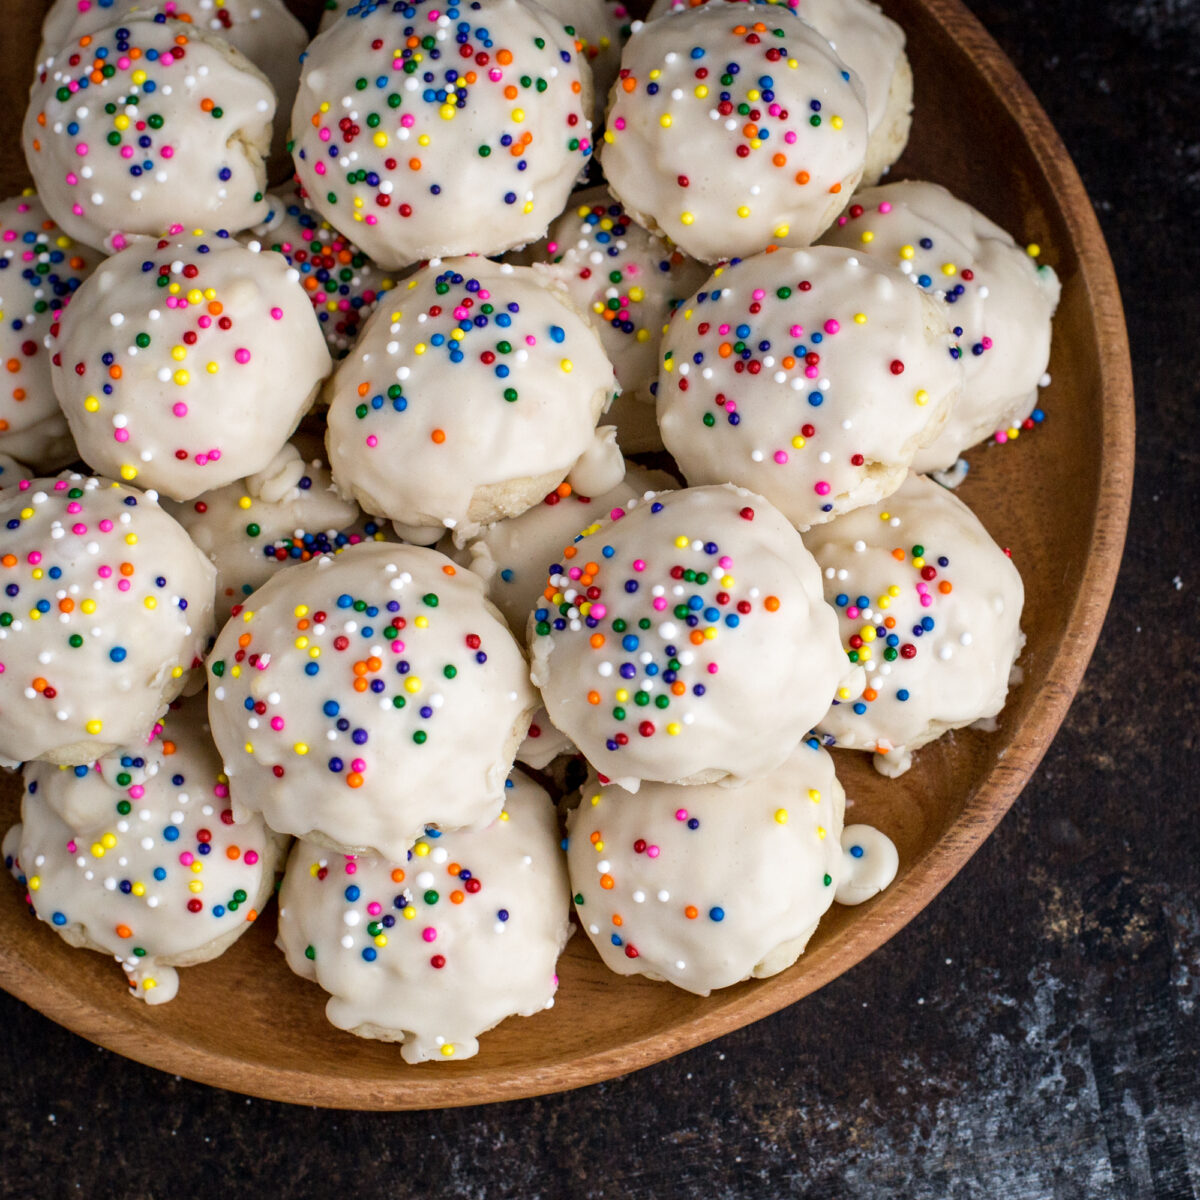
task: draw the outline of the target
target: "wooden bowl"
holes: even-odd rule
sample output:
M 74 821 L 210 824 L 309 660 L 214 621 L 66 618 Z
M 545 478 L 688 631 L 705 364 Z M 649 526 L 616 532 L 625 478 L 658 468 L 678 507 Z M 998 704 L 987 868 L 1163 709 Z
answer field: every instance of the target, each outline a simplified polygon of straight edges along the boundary
M 185 970 L 178 999 L 155 1009 L 128 998 L 120 969 L 99 955 L 73 950 L 25 911 L 17 886 L 0 885 L 0 984 L 54 1020 L 101 1045 L 166 1071 L 255 1095 L 334 1107 L 392 1109 L 466 1105 L 574 1088 L 664 1059 L 790 1005 L 851 967 L 885 942 L 937 894 L 989 834 L 1028 780 L 1064 717 L 1099 634 L 1121 557 L 1132 482 L 1134 417 L 1128 349 L 1119 295 L 1109 257 L 1087 196 L 1062 144 L 1025 83 L 976 20 L 955 0 L 884 0 L 884 8 L 905 28 L 917 85 L 913 140 L 894 176 L 928 178 L 949 186 L 1023 241 L 1037 241 L 1063 281 L 1043 425 L 1006 446 L 972 451 L 972 471 L 960 492 L 1000 543 L 1010 548 L 1026 584 L 1024 682 L 1012 692 L 996 733 L 963 731 L 919 752 L 913 770 L 896 782 L 877 777 L 864 754 L 842 753 L 836 761 L 851 804 L 846 819 L 876 825 L 891 836 L 900 850 L 900 876 L 882 896 L 859 908 L 833 907 L 798 964 L 771 980 L 741 984 L 706 998 L 607 972 L 583 935 L 572 939 L 560 965 L 561 986 L 555 1008 L 530 1019 L 510 1019 L 484 1038 L 477 1058 L 415 1067 L 403 1063 L 398 1047 L 356 1039 L 324 1021 L 325 993 L 292 975 L 274 946 L 274 911 L 218 961 Z M 0 93 L 14 118 L 23 111 L 42 5 L 0 0 L 7 47 Z M 28 182 L 13 119 L 0 145 L 0 183 L 6 196 Z M 18 780 L 3 782 L 3 827 L 17 814 Z

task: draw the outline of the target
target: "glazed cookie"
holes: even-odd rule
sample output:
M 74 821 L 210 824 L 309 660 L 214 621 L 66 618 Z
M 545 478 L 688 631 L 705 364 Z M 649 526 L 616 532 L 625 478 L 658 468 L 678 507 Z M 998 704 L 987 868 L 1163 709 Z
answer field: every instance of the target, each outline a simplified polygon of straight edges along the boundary
M 288 442 L 263 472 L 183 503 L 164 501 L 162 506 L 175 517 L 217 568 L 215 613 L 218 628 L 246 602 L 246 598 L 283 567 L 333 553 L 360 542 L 389 540 L 382 526 L 336 492 L 329 470 L 319 459 L 306 462 L 295 445 Z
M 665 335 L 657 401 L 661 435 L 690 484 L 730 481 L 759 491 L 802 530 L 888 495 L 901 485 L 916 452 L 936 437 L 962 387 L 963 369 L 945 308 L 886 265 L 833 246 L 782 250 L 717 269 L 708 287 L 679 308 Z
M 576 194 L 565 212 L 551 225 L 547 241 L 538 245 L 541 259 L 554 264 L 576 305 L 591 316 L 615 370 L 621 394 L 610 415 L 623 450 L 630 453 L 663 449 L 653 410 L 662 333 L 675 307 L 704 283 L 711 269 L 690 259 L 666 241 L 637 225 L 603 186 Z M 631 406 L 636 404 L 647 410 L 644 414 Z
M 102 254 L 73 240 L 55 224 L 32 191 L 0 203 L 0 358 L 5 370 L 4 386 L 0 392 L 0 450 L 43 470 L 53 470 L 71 462 L 77 455 L 67 424 L 51 385 L 50 356 L 44 345 L 47 331 L 83 281 L 103 258 Z
M 247 243 L 280 253 L 298 273 L 312 303 L 333 359 L 341 359 L 346 355 L 382 296 L 395 286 L 397 273 L 384 271 L 369 260 L 365 254 L 307 206 L 298 187 L 294 186 L 270 193 L 271 212 L 266 221 L 241 238 Z
M 1011 671 L 1025 640 L 1019 626 L 1024 596 L 1022 581 L 1009 556 L 997 546 L 974 514 L 950 492 L 925 477 L 913 475 L 889 500 L 809 531 L 805 540 L 824 573 L 826 598 L 836 607 L 844 646 L 850 661 L 866 668 L 866 688 L 846 689 L 818 725 L 831 745 L 874 752 L 875 767 L 892 778 L 909 769 L 912 751 L 953 729 L 998 715 L 1006 699 Z
M 7 765 L 35 759 L 71 764 L 91 762 L 117 746 L 139 744 L 184 685 L 189 671 L 198 665 L 213 629 L 214 568 L 152 497 L 109 481 L 67 474 L 56 479 L 33 479 L 0 491 L 0 571 L 5 587 L 0 623 L 0 759 Z
M 779 767 L 822 713 L 848 668 L 837 642 L 836 616 L 820 596 L 820 573 L 797 533 L 771 504 L 744 489 L 720 486 L 687 489 L 632 502 L 582 531 L 551 566 L 543 603 L 532 619 L 533 678 L 552 721 L 603 775 L 634 792 L 642 780 L 694 784 L 743 782 Z
M 363 1037 L 403 1043 L 401 1055 L 409 1063 L 471 1057 L 478 1052 L 478 1037 L 511 1015 L 529 1016 L 552 1006 L 557 985 L 556 962 L 570 934 L 568 885 L 553 805 L 547 793 L 519 772 L 512 772 L 499 818 L 486 829 L 442 834 L 431 828 L 396 863 L 373 856 L 342 856 L 305 840 L 295 844 L 281 890 L 278 943 L 293 971 L 331 993 L 325 1012 L 332 1025 Z
M 370 851 L 400 861 L 427 823 L 446 829 L 484 825 L 494 819 L 501 805 L 504 781 L 537 703 L 522 652 L 483 593 L 483 582 L 431 549 L 369 543 L 280 572 L 251 597 L 240 615 L 224 626 L 209 661 L 213 731 L 230 777 L 235 813 L 261 812 L 273 828 L 353 852 Z
M 839 59 L 857 75 L 863 87 L 868 129 L 864 182 L 873 184 L 897 160 L 907 143 L 912 116 L 913 78 L 905 50 L 905 32 L 869 0 L 770 0 L 789 9 L 816 29 L 830 44 Z M 670 13 L 696 8 L 706 0 L 655 0 L 648 15 L 649 21 Z
M 204 723 L 204 699 L 189 700 L 168 722 L 170 737 L 129 758 L 153 759 L 154 771 L 141 770 L 142 783 L 122 782 L 122 773 L 106 778 L 94 767 L 61 768 L 42 763 L 26 767 L 21 824 L 14 826 L 3 841 L 6 866 L 27 886 L 27 903 L 71 945 L 111 955 L 122 967 L 133 995 L 153 1005 L 168 1002 L 178 993 L 178 969 L 215 959 L 247 931 L 270 898 L 285 842 L 257 819 L 233 826 L 220 761 Z M 96 819 L 75 829 L 59 813 L 79 809 L 74 791 L 88 793 L 82 809 L 96 809 Z
M 630 214 L 652 230 L 664 233 L 687 253 L 704 262 L 754 254 L 771 244 L 808 245 L 836 218 L 862 177 L 867 143 L 867 118 L 859 79 L 848 70 L 820 34 L 785 8 L 712 0 L 707 5 L 648 23 L 633 34 L 623 54 L 620 80 L 612 92 L 601 158 L 607 180 Z
M 1049 361 L 1052 319 L 1061 291 L 1057 275 L 982 214 L 935 183 L 908 181 L 862 191 L 823 240 L 861 252 L 900 270 L 945 306 L 957 338 L 961 339 L 965 369 L 965 386 L 939 436 L 915 456 L 912 469 L 926 473 L 951 467 L 962 452 L 994 434 L 1005 440 L 1017 433 L 1036 406 L 1037 391 Z
M 678 486 L 667 474 L 628 464 L 622 483 L 592 499 L 564 484 L 520 516 L 490 525 L 468 544 L 461 560 L 485 580 L 488 597 L 497 605 L 519 640 L 526 637 L 530 615 L 542 597 L 547 569 L 580 530 L 597 522 L 627 500 Z
M 312 43 L 304 64 L 292 124 L 297 175 L 319 212 L 382 266 L 392 268 L 445 254 L 494 254 L 537 240 L 562 206 L 591 153 L 591 76 L 582 50 L 547 9 L 515 0 L 474 0 L 468 5 L 415 0 L 410 5 L 359 3 Z
M 261 71 L 223 40 L 212 38 L 179 21 L 141 17 L 107 26 L 49 54 L 38 67 L 23 128 L 24 153 L 46 210 L 69 235 L 96 247 L 121 244 L 120 234 L 159 235 L 175 222 L 239 231 L 266 217 L 264 157 L 269 148 L 276 97 Z
M 82 456 L 95 469 L 184 501 L 266 468 L 297 425 L 332 364 L 297 272 L 278 254 L 252 251 L 225 234 L 185 233 L 177 227 L 156 243 L 141 240 L 106 261 L 79 290 L 78 299 L 52 328 L 52 381 Z
M 752 977 L 766 978 L 794 964 L 834 898 L 842 864 L 841 836 L 845 799 L 830 757 L 811 737 L 793 749 L 785 761 L 768 775 L 734 789 L 710 785 L 688 788 L 648 782 L 635 796 L 589 777 L 580 803 L 568 818 L 568 865 L 577 916 L 606 965 L 621 975 L 642 974 L 702 995 Z
M 301 58 L 309 39 L 305 28 L 281 0 L 150 0 L 54 0 L 44 20 L 42 31 L 43 44 L 39 59 L 60 47 L 78 44 L 78 40 L 118 21 L 161 15 L 182 21 L 206 35 L 226 41 L 263 72 L 277 97 L 274 154 L 286 154 L 288 122 L 298 85 Z
M 613 370 L 591 325 L 573 307 L 559 284 L 533 269 L 472 258 L 430 262 L 400 286 L 378 310 L 324 391 L 329 404 L 328 452 L 336 483 L 368 512 L 392 518 L 400 535 L 414 542 L 433 542 L 449 528 L 460 543 L 484 525 L 525 511 L 558 485 L 596 444 L 596 422 L 611 400 L 616 386 Z M 621 454 L 612 447 L 608 487 L 621 477 Z

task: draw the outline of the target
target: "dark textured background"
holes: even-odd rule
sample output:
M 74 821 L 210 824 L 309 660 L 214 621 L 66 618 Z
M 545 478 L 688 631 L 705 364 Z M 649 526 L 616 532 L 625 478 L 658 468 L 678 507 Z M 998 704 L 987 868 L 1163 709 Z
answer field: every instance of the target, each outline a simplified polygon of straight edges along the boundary
M 660 1197 L 968 1198 L 1191 1200 L 1200 1190 L 1200 842 L 1197 734 L 1200 453 L 1188 430 L 1200 404 L 1200 1 L 1083 4 L 1080 0 L 971 0 L 973 8 L 1030 82 L 1072 152 L 1108 237 L 1127 305 L 1138 400 L 1138 479 L 1124 569 L 1095 658 L 1065 725 L 1040 770 L 994 836 L 926 912 L 874 956 L 808 1000 L 711 1045 L 636 1074 L 570 1094 L 485 1108 L 410 1114 L 340 1114 L 254 1101 L 169 1077 L 103 1052 L 0 993 L 0 1059 L 10 1083 L 0 1096 L 0 1195 L 177 1196 L 259 1193 L 265 1196 Z

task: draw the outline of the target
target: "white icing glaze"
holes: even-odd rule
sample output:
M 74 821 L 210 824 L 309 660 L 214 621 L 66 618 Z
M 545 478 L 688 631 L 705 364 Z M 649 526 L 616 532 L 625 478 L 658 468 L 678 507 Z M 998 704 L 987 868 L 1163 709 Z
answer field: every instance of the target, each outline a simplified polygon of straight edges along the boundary
M 679 12 L 649 23 L 633 34 L 622 55 L 622 77 L 612 90 L 602 154 L 605 175 L 631 215 L 651 229 L 661 230 L 691 256 L 706 262 L 754 254 L 771 244 L 808 245 L 836 218 L 862 177 L 867 143 L 867 120 L 860 83 L 813 28 L 780 5 L 749 8 L 742 4 L 714 0 L 700 8 Z
M 951 468 L 962 452 L 1000 430 L 1006 437 L 1017 437 L 1021 423 L 1035 406 L 1038 386 L 1049 361 L 1052 317 L 1060 296 L 1060 284 L 1052 267 L 1040 265 L 1003 230 L 941 186 L 926 182 L 906 181 L 858 192 L 851 206 L 822 240 L 866 254 L 897 268 L 944 305 L 961 346 L 965 372 L 964 388 L 939 436 L 914 457 L 913 469 L 923 473 Z
M 751 977 L 776 975 L 795 961 L 833 900 L 842 872 L 841 834 L 845 798 L 830 759 L 813 738 L 801 743 L 772 773 L 737 788 L 645 784 L 636 796 L 588 779 L 580 803 L 568 819 L 568 863 L 577 916 L 606 965 L 621 975 L 644 974 L 701 995 Z
M 901 486 L 914 453 L 937 435 L 963 382 L 945 309 L 890 267 L 834 246 L 802 250 L 784 249 L 718 269 L 706 289 L 677 309 L 665 336 L 657 402 L 660 430 L 690 484 L 731 481 L 764 494 L 801 529 L 882 498 Z
M 55 225 L 36 195 L 32 192 L 0 202 L 0 363 L 4 368 L 4 383 L 0 395 L 0 450 L 48 472 L 70 463 L 78 455 L 51 383 L 50 355 L 44 344 L 47 332 L 73 294 L 104 256 L 98 252 L 77 242 Z
M 157 490 L 177 500 L 186 500 L 264 469 L 295 428 L 332 365 L 312 309 L 293 269 L 280 254 L 254 252 L 227 236 L 177 231 L 155 243 L 141 240 L 104 262 L 79 290 L 77 301 L 64 312 L 52 343 L 54 385 L 82 455 L 95 470 Z
M 88 43 L 65 46 L 39 63 L 22 132 L 25 154 L 42 202 L 59 225 L 76 239 L 101 248 L 114 235 L 139 233 L 156 236 L 176 222 L 238 232 L 264 218 L 266 212 L 264 156 L 269 146 L 276 98 L 264 75 L 238 51 L 184 23 L 140 18 L 113 23 L 85 38 Z M 101 50 L 116 73 L 92 83 Z M 135 58 L 124 52 L 131 48 L 142 52 Z M 117 106 L 116 114 L 105 112 L 108 103 Z
M 824 710 L 848 666 L 837 644 L 835 615 L 820 596 L 820 572 L 792 526 L 762 497 L 728 485 L 671 492 L 629 504 L 588 528 L 561 552 L 550 574 L 545 600 L 531 618 L 533 675 L 552 720 L 605 776 L 634 792 L 642 780 L 699 784 L 723 781 L 733 784 L 768 773 L 784 761 Z
M 847 906 L 855 906 L 863 903 L 886 889 L 895 879 L 899 866 L 899 855 L 891 839 L 874 827 L 863 824 L 846 826 L 841 835 L 843 861 L 835 895 L 837 903 Z
M 485 830 L 424 835 L 398 864 L 371 856 L 347 858 L 303 840 L 295 845 L 280 894 L 279 944 L 293 971 L 331 993 L 325 1012 L 333 1025 L 365 1037 L 403 1042 L 401 1054 L 408 1063 L 467 1058 L 478 1052 L 478 1037 L 511 1015 L 531 1015 L 551 1005 L 557 985 L 556 961 L 570 934 L 568 886 L 553 804 L 545 791 L 519 772 L 512 773 L 500 818 Z
M 66 474 L 56 479 L 37 479 L 0 491 L 0 567 L 6 588 L 0 620 L 0 755 L 11 761 L 38 759 L 75 764 L 90 762 L 117 745 L 139 744 L 186 681 L 187 671 L 198 665 L 213 627 L 214 568 L 152 497 L 111 482 Z
M 124 786 L 93 767 L 61 768 L 42 763 L 26 767 L 22 820 L 5 839 L 6 865 L 28 886 L 27 898 L 37 915 L 72 945 L 112 955 L 125 971 L 132 994 L 154 1005 L 172 999 L 179 983 L 175 969 L 214 959 L 248 929 L 273 891 L 275 870 L 281 861 L 285 842 L 258 820 L 233 826 L 219 758 L 204 723 L 204 700 L 197 697 L 167 718 L 168 736 L 137 755 L 153 759 L 154 773 L 142 772 L 144 783 Z M 61 811 L 94 818 L 74 831 L 62 818 Z
M 1010 669 L 1025 640 L 1018 627 L 1025 593 L 1015 566 L 962 501 L 927 478 L 913 474 L 890 499 L 811 530 L 804 538 L 824 574 L 825 597 L 836 607 L 845 652 L 866 669 L 866 689 L 846 689 L 818 726 L 842 748 L 874 751 L 877 769 L 893 777 L 908 768 L 910 752 L 947 731 L 999 713 L 1008 692 Z M 925 553 L 914 557 L 914 545 Z
M 304 837 L 315 835 L 345 851 L 370 850 L 400 861 L 428 822 L 445 829 L 488 824 L 499 810 L 505 779 L 537 703 L 521 650 L 484 594 L 482 581 L 435 551 L 407 546 L 366 543 L 277 573 L 220 632 L 209 662 L 211 716 L 238 814 L 261 811 L 272 828 Z
M 557 19 L 539 5 L 512 0 L 480 0 L 462 8 L 417 0 L 408 14 L 390 5 L 361 4 L 331 26 L 309 47 L 292 119 L 297 175 L 320 212 L 383 267 L 395 267 L 440 255 L 499 252 L 536 240 L 564 205 L 573 182 L 591 154 L 591 75 L 583 56 Z M 433 38 L 441 59 L 429 58 L 416 39 Z M 466 35 L 456 32 L 463 21 L 470 27 Z
M 525 511 L 560 483 L 593 442 L 596 423 L 615 391 L 614 373 L 596 333 L 559 286 L 532 269 L 472 258 L 431 262 L 399 286 L 371 318 L 350 355 L 339 366 L 325 393 L 329 406 L 328 450 L 335 481 L 369 512 L 392 518 L 411 541 L 433 540 L 448 527 L 460 543 L 484 524 Z

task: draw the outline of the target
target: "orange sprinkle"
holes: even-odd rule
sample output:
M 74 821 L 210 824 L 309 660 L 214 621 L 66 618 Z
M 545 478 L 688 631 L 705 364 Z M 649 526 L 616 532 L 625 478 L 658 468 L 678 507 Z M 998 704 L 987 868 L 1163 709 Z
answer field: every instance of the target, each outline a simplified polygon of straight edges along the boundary
M 576 557 L 577 553 L 577 548 L 573 546 L 564 548 L 562 552 L 562 557 L 569 559 Z
M 896 548 L 891 552 L 894 559 L 899 562 L 903 562 L 906 556 L 905 551 L 901 548 Z
M 571 89 L 574 94 L 579 94 L 581 91 L 581 83 L 577 80 L 572 82 Z
M 786 165 L 787 160 L 785 155 L 781 153 L 777 153 L 772 157 L 772 162 L 775 167 L 780 168 Z
M 949 594 L 952 590 L 952 584 L 948 581 L 943 580 L 938 584 L 939 591 L 943 594 Z
M 622 80 L 622 84 L 623 90 L 627 93 L 631 93 L 636 89 L 637 83 L 636 79 L 631 76 Z
M 593 831 L 589 838 L 590 843 L 594 845 L 601 840 L 601 835 L 599 831 Z
M 357 692 L 365 692 L 369 686 L 368 682 L 365 678 L 360 676 L 353 681 L 353 689 Z
M 65 598 L 60 601 L 58 606 L 60 611 L 64 613 L 69 613 L 73 611 L 75 607 L 75 603 L 73 599 L 69 598 Z
M 364 676 L 367 671 L 367 663 L 363 661 L 359 661 L 354 663 L 352 670 L 354 675 L 360 677 Z
M 120 938 L 127 939 L 132 936 L 132 931 L 126 924 L 119 924 L 115 927 L 115 931 Z
M 116 380 L 121 379 L 123 374 L 122 368 L 118 365 L 115 364 L 109 368 L 110 377 Z
M 402 883 L 405 878 L 405 871 L 401 868 L 394 868 L 391 873 L 391 878 L 394 883 Z
M 246 923 L 253 923 L 257 918 L 259 914 L 258 914 L 257 910 L 252 908 L 248 913 L 246 917 Z
M 683 695 L 686 691 L 686 685 L 679 681 L 675 681 L 671 686 L 672 695 Z
M 3 566 L 11 568 L 17 564 L 17 558 L 10 553 L 4 555 L 0 562 Z
M 885 628 L 891 629 L 895 627 L 896 622 L 894 617 L 889 616 L 884 619 Z
M 796 174 L 795 179 L 796 182 L 801 185 L 807 185 L 810 181 L 810 175 L 807 171 L 801 170 Z
M 44 691 L 48 685 L 48 681 L 42 677 L 37 677 L 32 682 L 33 689 L 40 693 Z
M 238 644 L 240 648 L 244 648 L 249 645 L 252 639 L 250 634 L 244 633 L 238 637 Z
M 311 627 L 311 622 L 306 618 L 297 621 L 297 630 L 304 631 Z
M 15 358 L 11 358 L 6 362 L 6 366 L 9 372 L 14 374 L 19 372 L 21 368 L 21 364 L 19 360 Z
M 774 612 L 778 610 L 780 606 L 780 600 L 775 595 L 769 595 L 764 602 L 764 607 L 768 610 L 766 611 Z
M 506 49 L 501 49 L 496 56 L 497 62 L 503 65 L 509 65 L 512 61 L 512 52 Z
M 611 890 L 614 886 L 614 882 L 613 877 L 609 874 L 603 874 L 600 879 L 600 883 L 601 887 L 607 890 Z
M 718 351 L 720 357 L 727 358 L 732 354 L 732 344 L 725 342 L 720 345 Z
M 123 577 L 130 577 L 135 573 L 135 569 L 132 563 L 126 562 L 120 563 L 120 572 Z
M 611 922 L 614 927 L 623 927 L 623 917 L 619 914 L 613 914 L 611 918 Z
M 237 860 L 240 856 L 240 849 L 236 845 L 227 846 L 226 855 L 231 860 Z
M 223 305 L 217 301 L 213 301 L 208 304 L 208 311 L 211 315 L 218 316 L 223 313 Z
M 447 867 L 447 873 L 453 876 L 457 876 L 461 874 L 462 869 L 460 864 L 456 862 L 451 862 Z
M 690 920 L 694 920 L 699 916 L 698 909 L 694 906 L 689 905 L 685 909 L 685 916 Z
M 175 754 L 177 749 L 176 744 L 172 741 L 167 740 L 162 743 L 162 750 L 165 756 L 170 756 Z
M 873 702 L 878 698 L 878 694 L 876 690 L 872 688 L 866 688 L 862 694 L 864 699 L 869 702 Z
M 443 429 L 438 428 L 433 430 L 431 436 L 431 440 L 436 444 L 443 444 L 446 440 L 446 435 Z
M 596 706 L 601 703 L 601 696 L 597 691 L 593 690 L 588 692 L 587 699 L 591 705 Z
M 700 645 L 704 640 L 704 636 L 702 632 L 697 629 L 691 632 L 688 639 L 695 645 Z
M 408 167 L 413 171 L 418 171 L 422 168 L 422 163 L 420 159 L 415 157 L 409 159 Z
M 461 904 L 465 898 L 465 894 L 461 891 L 455 890 L 450 893 L 450 899 L 453 904 Z
M 562 498 L 566 498 L 570 496 L 573 490 L 570 484 L 564 481 L 555 489 L 555 493 Z
M 380 670 L 382 666 L 382 661 L 377 657 L 373 656 L 368 659 L 366 664 L 369 670 L 373 672 L 376 672 Z
M 449 576 L 455 576 L 457 572 L 455 567 L 449 564 L 442 567 L 443 573 Z
M 210 112 L 214 109 L 215 105 L 213 100 L 209 98 L 205 98 L 201 102 L 200 108 L 205 112 Z
M 513 85 L 507 85 L 504 90 L 504 95 L 506 99 L 512 100 L 516 98 L 518 93 L 517 88 Z
M 360 397 L 364 397 L 370 390 L 370 386 L 369 382 L 364 382 L 359 385 L 357 390 Z
M 833 185 L 829 188 L 829 194 L 838 194 L 842 191 L 842 186 L 840 182 Z
M 589 641 L 590 646 L 594 649 L 600 649 L 605 643 L 605 638 L 603 634 L 595 633 L 590 636 Z
M 363 776 L 357 772 L 351 772 L 347 777 L 347 785 L 352 788 L 357 788 L 362 786 L 363 782 Z

